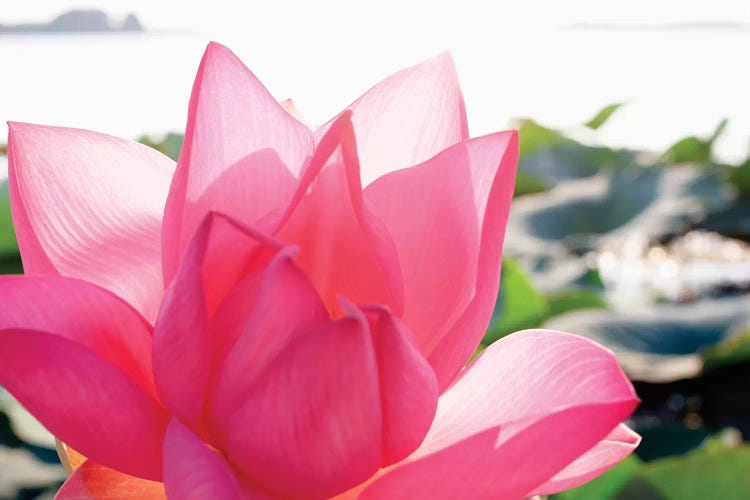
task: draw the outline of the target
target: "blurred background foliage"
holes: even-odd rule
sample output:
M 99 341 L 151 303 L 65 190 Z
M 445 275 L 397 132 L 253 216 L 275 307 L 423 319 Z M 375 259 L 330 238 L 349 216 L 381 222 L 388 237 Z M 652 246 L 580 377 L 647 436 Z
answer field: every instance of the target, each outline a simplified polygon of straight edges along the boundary
M 500 292 L 489 328 L 477 352 L 511 332 L 537 327 L 562 329 L 590 337 L 615 352 L 643 402 L 628 424 L 645 438 L 635 454 L 589 484 L 554 496 L 558 500 L 655 499 L 743 499 L 750 493 L 750 296 L 750 158 L 733 165 L 716 162 L 712 151 L 727 123 L 723 120 L 709 137 L 687 136 L 660 153 L 608 148 L 595 142 L 596 131 L 625 104 L 615 103 L 604 108 L 576 130 L 556 131 L 530 119 L 519 120 L 521 152 L 515 197 L 508 226 Z M 55 488 L 62 478 L 48 436 L 6 393 L 0 400 L 0 446 L 23 453 L 23 464 L 43 479 L 29 482 L 19 472 L 15 498 L 29 498 Z M 0 186 L 0 273 L 22 272 L 8 204 L 7 181 Z M 176 159 L 182 145 L 182 135 L 171 133 L 164 136 L 143 136 L 138 140 Z
M 604 124 L 623 104 L 617 103 L 606 107 L 578 129 L 565 132 L 551 129 L 529 119 L 519 120 L 521 155 L 516 191 L 507 233 L 501 287 L 492 322 L 479 350 L 515 330 L 540 327 L 566 330 L 587 336 L 613 349 L 643 402 L 629 423 L 644 437 L 635 454 L 590 484 L 553 496 L 561 500 L 750 498 L 750 335 L 750 155 L 737 165 L 717 162 L 712 151 L 728 122 L 719 122 L 709 137 L 689 136 L 658 153 L 609 148 L 573 137 L 595 138 L 593 131 Z

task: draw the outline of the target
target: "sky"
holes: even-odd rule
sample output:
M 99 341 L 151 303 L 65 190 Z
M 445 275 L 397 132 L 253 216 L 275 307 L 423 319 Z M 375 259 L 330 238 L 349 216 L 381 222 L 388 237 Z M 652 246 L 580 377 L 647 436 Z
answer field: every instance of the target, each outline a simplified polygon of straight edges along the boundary
M 463 23 L 469 20 L 496 25 L 562 25 L 579 22 L 624 23 L 717 22 L 750 22 L 750 5 L 745 0 L 714 0 L 707 2 L 692 0 L 631 0 L 627 2 L 592 0 L 549 0 L 507 1 L 467 0 L 446 2 L 439 0 L 424 1 L 386 0 L 374 1 L 344 0 L 293 1 L 285 0 L 252 0 L 241 2 L 236 0 L 188 1 L 122 0 L 27 0 L 23 1 L 5 0 L 1 18 L 7 21 L 38 20 L 72 8 L 93 7 L 105 9 L 118 16 L 134 11 L 148 27 L 164 29 L 228 30 L 235 31 L 255 24 L 247 17 L 276 20 L 284 19 L 291 29 L 309 34 L 337 30 L 343 22 L 371 32 L 376 27 L 391 28 L 400 25 L 399 18 L 407 21 L 412 29 L 426 30 L 443 29 L 459 21 Z M 238 15 L 239 4 L 247 14 Z M 274 22 L 265 22 L 265 26 L 276 26 Z
M 66 107 L 66 96 L 72 91 L 108 98 L 113 112 L 135 115 L 136 98 L 154 101 L 154 110 L 169 103 L 163 119 L 148 121 L 149 108 L 142 111 L 144 132 L 165 127 L 180 130 L 193 75 L 206 41 L 217 40 L 232 48 L 279 99 L 293 98 L 310 123 L 321 124 L 373 84 L 393 72 L 449 49 L 454 57 L 466 99 L 471 132 L 476 135 L 507 127 L 510 117 L 531 116 L 553 126 L 567 127 L 590 118 L 598 109 L 616 100 L 629 102 L 602 133 L 605 143 L 658 149 L 687 134 L 707 134 L 724 116 L 731 119 L 725 140 L 733 158 L 746 154 L 750 129 L 749 77 L 744 69 L 750 38 L 750 2 L 743 0 L 633 0 L 627 1 L 575 0 L 558 1 L 520 0 L 367 0 L 215 0 L 189 1 L 137 0 L 1 0 L 0 23 L 44 21 L 73 8 L 99 8 L 119 18 L 133 11 L 147 29 L 165 33 L 189 32 L 182 45 L 138 45 L 122 62 L 122 74 L 108 66 L 104 75 L 85 67 L 86 58 L 101 57 L 94 47 L 75 48 L 80 57 L 67 59 L 65 50 L 46 56 L 32 44 L 0 47 L 4 57 L 16 58 L 12 98 L 0 96 L 0 118 L 67 124 L 119 134 L 135 134 L 132 128 L 117 128 L 118 121 L 95 115 L 96 105 Z M 577 34 L 565 28 L 580 22 L 637 26 L 682 23 L 738 23 L 744 26 L 736 32 L 714 34 L 704 43 L 701 32 L 656 34 L 645 30 Z M 150 69 L 147 78 L 133 79 L 146 65 Z M 93 91 L 81 90 L 81 85 L 92 85 Z M 47 74 L 33 65 L 45 65 Z M 0 91 L 10 92 L 0 81 Z

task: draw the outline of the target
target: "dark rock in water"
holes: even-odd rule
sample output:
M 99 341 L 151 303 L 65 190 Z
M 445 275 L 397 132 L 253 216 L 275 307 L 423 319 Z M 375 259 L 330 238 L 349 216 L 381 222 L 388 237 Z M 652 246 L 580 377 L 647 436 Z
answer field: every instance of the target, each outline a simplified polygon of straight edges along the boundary
M 60 15 L 46 26 L 52 31 L 105 31 L 110 29 L 109 20 L 107 14 L 101 11 L 95 10 L 73 10 Z
M 137 17 L 131 13 L 121 22 L 112 21 L 106 12 L 94 9 L 82 9 L 65 12 L 47 23 L 25 23 L 13 25 L 0 25 L 0 33 L 42 33 L 46 32 L 67 33 L 94 32 L 143 31 L 143 27 Z
M 124 31 L 143 31 L 143 27 L 136 15 L 132 13 L 127 15 L 124 21 L 121 29 Z

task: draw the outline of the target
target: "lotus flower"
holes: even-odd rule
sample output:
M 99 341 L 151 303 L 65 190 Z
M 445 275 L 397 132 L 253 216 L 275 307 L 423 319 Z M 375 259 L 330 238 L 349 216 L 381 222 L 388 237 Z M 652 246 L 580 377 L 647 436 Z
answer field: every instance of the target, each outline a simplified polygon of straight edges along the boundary
M 519 141 L 515 132 L 501 132 L 469 140 L 463 101 L 450 57 L 440 56 L 386 78 L 325 126 L 313 131 L 291 115 L 226 47 L 211 43 L 202 59 L 190 103 L 185 141 L 178 165 L 145 146 L 88 131 L 10 123 L 9 177 L 14 219 L 26 276 L 1 278 L 0 292 L 0 382 L 65 444 L 63 457 L 74 471 L 59 493 L 58 498 L 213 498 L 512 499 L 558 491 L 590 480 L 631 452 L 639 438 L 622 424 L 638 401 L 611 353 L 586 339 L 560 332 L 536 330 L 517 333 L 496 342 L 466 368 L 488 324 L 498 289 L 503 235 L 514 183 Z

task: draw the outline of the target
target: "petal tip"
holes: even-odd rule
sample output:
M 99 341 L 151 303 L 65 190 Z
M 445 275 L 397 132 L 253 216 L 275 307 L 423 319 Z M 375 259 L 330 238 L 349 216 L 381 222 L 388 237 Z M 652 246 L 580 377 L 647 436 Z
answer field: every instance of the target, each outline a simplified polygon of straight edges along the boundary
M 207 45 L 205 51 L 205 55 L 216 51 L 221 52 L 232 52 L 229 48 L 222 44 L 218 42 L 214 41 L 210 41 Z
M 8 141 L 9 145 L 13 140 L 13 137 L 17 137 L 22 135 L 26 135 L 30 131 L 34 129 L 49 128 L 48 126 L 42 125 L 33 124 L 24 122 L 7 121 L 8 131 Z
M 452 50 L 448 49 L 435 56 L 439 58 L 444 64 L 449 65 L 455 72 L 456 60 Z
M 445 71 L 449 71 L 457 78 L 458 73 L 456 68 L 455 61 L 452 51 L 448 49 L 441 52 L 425 60 L 422 64 L 426 66 L 435 66 L 435 67 Z
M 245 71 L 250 72 L 249 68 L 242 61 L 230 48 L 216 41 L 210 41 L 207 45 L 202 58 L 202 66 L 208 64 L 213 67 L 213 65 L 218 64 L 220 68 L 221 65 L 228 64 L 241 68 Z

